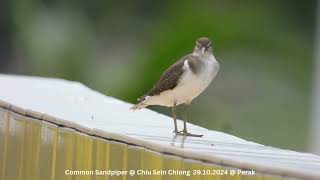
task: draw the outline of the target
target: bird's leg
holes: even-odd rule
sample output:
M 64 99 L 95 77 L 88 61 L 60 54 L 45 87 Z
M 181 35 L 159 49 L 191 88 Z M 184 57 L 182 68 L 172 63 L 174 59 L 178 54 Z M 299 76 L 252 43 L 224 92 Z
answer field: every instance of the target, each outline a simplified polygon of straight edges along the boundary
M 177 124 L 176 115 L 176 105 L 177 103 L 175 99 L 174 104 L 172 108 L 172 115 L 174 122 L 174 131 L 173 131 L 176 135 L 178 132 Z
M 186 125 L 187 117 L 187 109 L 189 104 L 185 103 L 184 106 L 183 111 L 184 109 L 184 118 L 183 116 L 184 126 L 183 131 L 180 131 L 179 134 L 181 135 L 190 136 L 197 137 L 201 137 L 204 135 L 192 134 L 188 132 L 187 131 L 187 123 Z
M 184 115 L 183 113 L 184 117 L 183 116 L 184 125 L 183 132 L 186 133 L 187 133 L 187 127 L 186 123 L 187 119 L 187 112 L 188 104 L 184 104 L 183 110 L 184 112 L 183 111 Z

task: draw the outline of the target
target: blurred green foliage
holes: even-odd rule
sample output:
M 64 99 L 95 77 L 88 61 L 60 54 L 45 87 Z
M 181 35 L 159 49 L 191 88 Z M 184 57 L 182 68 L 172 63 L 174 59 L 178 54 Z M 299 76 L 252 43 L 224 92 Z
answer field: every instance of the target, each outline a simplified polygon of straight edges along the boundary
M 11 20 L 14 55 L 10 72 L 41 76 L 58 77 L 81 82 L 103 93 L 134 103 L 137 98 L 149 90 L 168 66 L 187 53 L 191 53 L 198 37 L 207 36 L 213 40 L 214 53 L 221 66 L 221 70 L 210 88 L 192 103 L 188 118 L 190 122 L 212 129 L 224 131 L 246 139 L 269 145 L 305 151 L 309 121 L 309 101 L 311 80 L 315 1 L 278 1 L 274 0 L 250 1 L 225 1 L 221 0 L 179 1 L 89 1 L 35 0 L 29 1 L 13 0 L 8 3 Z M 167 108 L 151 107 L 156 110 L 168 114 Z

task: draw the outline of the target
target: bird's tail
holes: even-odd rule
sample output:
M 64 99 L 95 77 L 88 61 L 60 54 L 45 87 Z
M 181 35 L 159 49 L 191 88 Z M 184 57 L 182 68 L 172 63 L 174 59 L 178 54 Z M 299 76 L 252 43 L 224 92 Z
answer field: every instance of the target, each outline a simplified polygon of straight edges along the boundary
M 148 105 L 141 102 L 139 103 L 138 103 L 131 107 L 130 110 L 139 110 L 147 106 L 148 106 Z
M 147 103 L 146 105 L 144 101 L 146 96 L 143 96 L 138 99 L 138 103 L 134 105 L 134 106 L 129 109 L 131 110 L 139 110 L 149 105 Z

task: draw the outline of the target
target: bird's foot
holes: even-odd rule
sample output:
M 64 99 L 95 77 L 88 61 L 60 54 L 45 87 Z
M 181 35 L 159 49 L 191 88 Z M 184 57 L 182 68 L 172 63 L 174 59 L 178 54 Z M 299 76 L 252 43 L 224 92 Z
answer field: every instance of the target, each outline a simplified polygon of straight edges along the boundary
M 199 137 L 203 137 L 203 135 L 193 134 L 186 131 L 176 131 L 178 132 L 174 131 L 175 134 L 177 135 L 186 136 Z
M 173 132 L 176 136 L 179 132 L 176 128 Z

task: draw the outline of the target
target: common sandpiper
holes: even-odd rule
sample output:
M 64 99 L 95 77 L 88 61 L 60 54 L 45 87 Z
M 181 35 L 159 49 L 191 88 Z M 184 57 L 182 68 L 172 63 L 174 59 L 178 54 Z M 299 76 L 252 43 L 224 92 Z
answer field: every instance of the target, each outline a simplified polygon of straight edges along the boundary
M 192 100 L 202 93 L 208 86 L 216 76 L 219 70 L 219 64 L 213 55 L 212 44 L 210 39 L 206 37 L 202 37 L 197 40 L 193 53 L 182 57 L 177 62 L 173 64 L 162 74 L 160 78 L 149 92 L 138 99 L 138 103 L 131 108 L 133 110 L 138 110 L 150 105 L 157 105 L 171 107 L 173 120 L 174 120 L 174 133 L 177 135 L 191 136 L 198 137 L 202 137 L 203 135 L 189 133 L 187 130 L 186 117 L 187 108 L 190 104 Z M 182 131 L 178 131 L 176 116 L 176 106 L 181 104 L 184 104 L 184 127 Z

